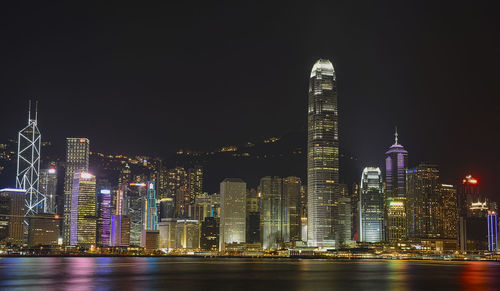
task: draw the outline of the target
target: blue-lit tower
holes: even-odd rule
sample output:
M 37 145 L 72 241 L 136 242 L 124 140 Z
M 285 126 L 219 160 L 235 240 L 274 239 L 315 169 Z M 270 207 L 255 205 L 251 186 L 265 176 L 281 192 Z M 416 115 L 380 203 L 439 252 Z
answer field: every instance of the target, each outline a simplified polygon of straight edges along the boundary
M 497 215 L 495 211 L 488 211 L 488 251 L 493 252 L 497 252 L 499 251 L 498 246 L 498 220 Z
M 156 186 L 154 181 L 148 181 L 147 184 L 147 197 L 145 206 L 146 212 L 146 219 L 145 224 L 146 222 L 145 229 L 148 230 L 158 230 L 158 219 L 156 203 Z

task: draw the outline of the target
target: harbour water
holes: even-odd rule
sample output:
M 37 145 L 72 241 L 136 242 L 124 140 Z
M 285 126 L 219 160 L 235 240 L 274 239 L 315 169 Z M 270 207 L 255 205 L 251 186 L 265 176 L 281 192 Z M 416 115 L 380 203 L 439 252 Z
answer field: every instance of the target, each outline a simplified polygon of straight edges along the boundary
M 139 257 L 41 257 L 37 258 L 5 257 L 0 259 L 0 288 L 11 290 L 147 290 L 155 289 L 172 290 L 493 290 L 500 289 L 500 262 L 459 262 L 384 260 L 339 261 L 308 259 L 258 259 L 224 258 L 209 259 L 195 258 Z

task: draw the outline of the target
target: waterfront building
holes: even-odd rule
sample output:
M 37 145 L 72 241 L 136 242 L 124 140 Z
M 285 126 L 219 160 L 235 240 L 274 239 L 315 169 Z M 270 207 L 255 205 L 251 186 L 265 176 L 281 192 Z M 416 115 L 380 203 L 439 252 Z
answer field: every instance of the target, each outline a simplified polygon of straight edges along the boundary
M 59 215 L 47 213 L 48 214 L 38 214 L 27 217 L 28 223 L 28 244 L 30 247 L 43 246 L 57 246 L 58 244 L 60 225 L 61 219 L 60 221 Z
M 351 196 L 348 189 L 347 185 L 341 183 L 337 185 L 340 191 L 340 195 L 337 203 L 336 228 L 336 238 L 335 245 L 340 248 L 346 245 L 351 245 L 353 244 L 351 231 L 352 227 L 352 205 Z
M 46 203 L 45 201 L 45 208 L 44 212 L 53 214 L 57 213 L 57 203 L 56 199 L 57 199 L 56 193 L 57 189 L 57 172 L 55 167 L 51 168 L 45 169 L 40 170 L 40 183 L 39 188 L 40 192 L 45 196 Z
M 226 243 L 244 243 L 246 240 L 246 183 L 242 180 L 238 178 L 228 178 L 220 183 L 220 224 L 219 249 L 224 250 Z
M 403 146 L 398 143 L 398 134 L 396 130 L 395 135 L 395 142 L 385 154 L 386 156 L 386 192 L 386 212 L 387 216 L 386 220 L 387 228 L 387 240 L 390 242 L 398 242 L 407 238 L 406 200 L 406 177 L 407 159 L 408 153 Z
M 340 196 L 338 187 L 339 179 L 339 143 L 336 75 L 332 64 L 329 60 L 321 59 L 314 64 L 310 74 L 308 99 L 308 146 L 307 155 L 308 227 L 308 245 L 321 247 L 334 244 L 336 224 L 336 209 Z
M 71 212 L 72 193 L 73 187 L 74 173 L 79 170 L 84 171 L 88 171 L 89 163 L 89 140 L 86 138 L 66 138 L 66 166 L 64 182 L 64 205 L 63 228 L 63 240 L 64 244 L 70 244 Z
M 213 217 L 206 217 L 203 221 L 201 225 L 200 246 L 201 249 L 209 251 L 217 251 L 219 244 L 219 227 L 218 223 L 217 218 Z
M 488 218 L 487 216 L 488 222 L 488 251 L 493 252 L 497 252 L 499 251 L 498 242 L 498 219 L 496 211 L 488 211 Z
M 39 191 L 40 173 L 40 161 L 41 139 L 41 134 L 37 125 L 37 107 L 38 103 L 36 100 L 34 119 L 31 115 L 31 99 L 29 105 L 28 125 L 18 132 L 17 164 L 16 185 L 16 189 L 24 189 L 26 203 L 24 209 L 26 215 L 30 215 L 45 212 L 46 202 L 45 195 Z
M 439 171 L 436 165 L 422 164 L 412 169 L 406 171 L 406 201 L 408 238 L 436 238 L 441 237 L 442 225 L 440 210 L 440 201 L 441 187 L 439 181 Z
M 293 242 L 300 241 L 301 237 L 301 231 L 300 227 L 301 223 L 300 218 L 300 210 L 301 206 L 300 202 L 301 194 L 301 182 L 300 178 L 296 177 L 288 177 L 283 180 L 283 191 L 282 222 L 283 238 L 284 242 Z
M 74 173 L 73 186 L 71 198 L 70 221 L 70 244 L 88 247 L 92 245 L 96 245 L 96 233 L 97 229 L 96 208 L 96 180 L 95 176 L 85 171 L 77 170 Z
M 110 229 L 111 236 L 110 245 L 117 247 L 126 247 L 130 246 L 130 218 L 125 215 L 112 215 L 111 220 L 111 231 Z
M 145 227 L 146 230 L 158 230 L 158 213 L 156 205 L 157 205 L 155 181 L 148 181 L 147 184 L 147 196 L 145 202 L 145 210 L 146 214 Z
M 98 241 L 101 246 L 110 246 L 111 240 L 111 215 L 112 215 L 111 211 L 112 191 L 109 189 L 100 189 L 98 197 L 99 197 L 99 207 L 98 212 L 99 216 L 98 221 L 98 230 L 99 234 Z
M 177 219 L 175 218 L 164 218 L 166 219 L 162 219 L 159 223 L 159 247 L 160 249 L 164 249 L 171 250 L 176 248 L 176 225 Z
M 130 183 L 128 187 L 125 187 L 125 192 L 124 199 L 126 207 L 124 209 L 124 215 L 128 216 L 130 220 L 130 244 L 133 246 L 140 246 L 141 242 L 142 232 L 144 228 L 146 215 L 145 209 L 146 197 L 146 183 L 138 182 Z
M 440 212 L 442 225 L 441 226 L 441 237 L 448 239 L 458 239 L 458 215 L 457 194 L 456 188 L 452 185 L 445 184 L 441 184 L 440 191 Z
M 363 170 L 360 184 L 358 208 L 359 218 L 359 229 L 358 233 L 360 242 L 368 242 L 373 243 L 383 241 L 385 237 L 384 226 L 384 209 L 385 202 L 383 188 L 383 179 L 381 170 L 377 167 L 365 167 Z
M 259 192 L 261 193 L 262 201 L 262 225 L 263 223 L 262 231 L 263 249 L 276 249 L 284 242 L 283 238 L 282 201 L 283 182 L 281 178 L 277 177 L 265 177 L 260 180 Z
M 24 240 L 24 226 L 25 204 L 25 196 L 26 190 L 22 189 L 16 189 L 6 188 L 0 190 L 0 244 L 9 243 L 15 245 L 22 245 Z
M 200 248 L 200 224 L 198 220 L 184 219 L 178 219 L 176 222 L 176 248 L 191 249 L 196 249 Z

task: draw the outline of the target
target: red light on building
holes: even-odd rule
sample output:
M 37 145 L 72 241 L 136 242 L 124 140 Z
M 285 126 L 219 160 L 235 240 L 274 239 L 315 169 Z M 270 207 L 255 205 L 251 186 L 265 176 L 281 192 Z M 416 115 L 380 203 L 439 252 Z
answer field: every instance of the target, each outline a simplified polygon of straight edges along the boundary
M 86 142 L 85 141 L 84 137 L 83 139 L 82 137 L 79 141 L 82 143 Z
M 474 185 L 478 184 L 478 179 L 474 178 L 470 175 L 467 176 L 462 180 L 463 184 L 470 184 Z
M 60 217 L 57 213 L 55 216 L 54 214 L 54 219 L 59 219 Z

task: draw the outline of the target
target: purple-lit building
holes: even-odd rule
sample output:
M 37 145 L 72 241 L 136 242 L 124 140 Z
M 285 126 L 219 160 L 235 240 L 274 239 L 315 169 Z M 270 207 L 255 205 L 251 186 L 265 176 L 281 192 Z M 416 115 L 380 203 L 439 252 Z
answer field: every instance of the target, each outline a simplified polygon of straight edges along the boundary
M 110 246 L 110 239 L 111 217 L 111 189 L 102 189 L 99 191 L 100 195 L 100 220 L 99 218 L 100 226 L 100 244 L 103 246 Z
M 407 238 L 406 204 L 406 179 L 407 157 L 408 153 L 402 145 L 398 144 L 398 134 L 396 129 L 395 136 L 395 142 L 385 154 L 386 156 L 386 210 L 386 214 L 387 240 L 390 242 L 396 242 Z

